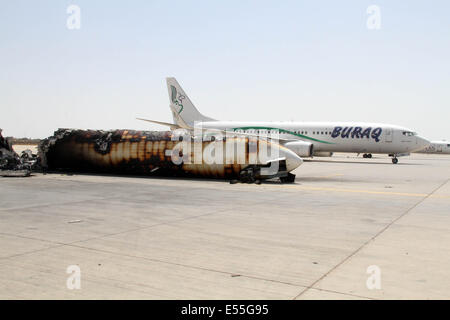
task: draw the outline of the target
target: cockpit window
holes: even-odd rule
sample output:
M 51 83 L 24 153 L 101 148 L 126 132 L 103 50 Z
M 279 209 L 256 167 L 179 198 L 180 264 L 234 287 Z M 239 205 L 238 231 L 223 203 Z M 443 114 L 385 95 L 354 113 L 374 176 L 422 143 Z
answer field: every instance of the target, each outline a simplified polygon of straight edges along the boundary
M 416 136 L 417 134 L 416 132 L 404 131 L 402 132 L 404 136 Z

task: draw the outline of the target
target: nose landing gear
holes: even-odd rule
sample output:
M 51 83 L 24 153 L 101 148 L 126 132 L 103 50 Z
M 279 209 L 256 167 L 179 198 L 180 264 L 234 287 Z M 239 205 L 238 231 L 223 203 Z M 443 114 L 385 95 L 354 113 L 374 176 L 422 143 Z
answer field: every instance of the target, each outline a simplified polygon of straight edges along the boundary
M 398 159 L 397 158 L 398 154 L 389 154 L 390 157 L 392 157 L 392 162 L 393 164 L 397 164 L 398 163 Z
M 367 153 L 363 154 L 363 158 L 372 158 L 372 154 L 368 153 L 370 154 L 365 154 Z

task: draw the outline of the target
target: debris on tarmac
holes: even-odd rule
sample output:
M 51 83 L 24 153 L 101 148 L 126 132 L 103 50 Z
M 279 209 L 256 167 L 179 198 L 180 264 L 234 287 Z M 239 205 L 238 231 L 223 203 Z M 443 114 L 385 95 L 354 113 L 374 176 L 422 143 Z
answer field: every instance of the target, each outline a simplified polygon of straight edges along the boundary
M 82 220 L 72 220 L 67 222 L 70 224 L 83 222 L 82 221 Z
M 28 152 L 25 155 L 19 156 L 13 149 L 10 142 L 1 135 L 2 131 L 0 128 L 0 176 L 5 177 L 25 177 L 30 176 L 33 163 Z

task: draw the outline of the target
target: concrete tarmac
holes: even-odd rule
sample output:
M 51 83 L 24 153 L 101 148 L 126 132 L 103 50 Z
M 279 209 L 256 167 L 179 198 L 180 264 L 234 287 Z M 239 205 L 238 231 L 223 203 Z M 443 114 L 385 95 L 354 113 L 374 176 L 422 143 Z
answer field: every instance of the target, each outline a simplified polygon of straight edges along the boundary
M 230 184 L 226 181 L 191 179 L 89 175 L 37 174 L 28 178 L 0 178 L 0 299 L 450 299 L 450 156 L 432 155 L 416 155 L 399 159 L 399 164 L 393 165 L 386 156 L 365 159 L 351 155 L 339 154 L 331 158 L 316 158 L 308 160 L 294 172 L 297 176 L 295 184 L 282 184 L 274 181 L 261 184 Z M 80 276 L 74 280 L 75 272 L 69 266 L 79 266 Z M 75 284 L 80 283 L 80 289 L 68 289 Z

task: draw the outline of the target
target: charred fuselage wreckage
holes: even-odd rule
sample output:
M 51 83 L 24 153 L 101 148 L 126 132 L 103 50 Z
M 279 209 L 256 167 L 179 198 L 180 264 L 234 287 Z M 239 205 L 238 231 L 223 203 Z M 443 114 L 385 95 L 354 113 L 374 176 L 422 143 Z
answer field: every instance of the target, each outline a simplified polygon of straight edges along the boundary
M 59 129 L 50 137 L 41 141 L 39 148 L 40 163 L 43 168 L 52 171 L 66 171 L 174 176 L 221 178 L 245 182 L 258 182 L 264 179 L 279 177 L 282 182 L 292 182 L 296 176 L 290 173 L 302 163 L 302 159 L 293 152 L 279 144 L 261 139 L 256 139 L 241 137 L 229 137 L 207 141 L 198 140 L 190 135 L 177 136 L 171 131 L 144 131 L 122 130 L 109 131 L 91 130 Z

